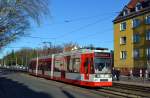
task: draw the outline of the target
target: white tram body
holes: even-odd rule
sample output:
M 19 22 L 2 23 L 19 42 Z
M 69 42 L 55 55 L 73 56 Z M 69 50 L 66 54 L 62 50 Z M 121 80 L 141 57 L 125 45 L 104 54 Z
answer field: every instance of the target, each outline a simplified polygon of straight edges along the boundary
M 112 86 L 111 63 L 112 58 L 109 51 L 103 48 L 97 49 L 91 49 L 87 48 L 89 49 L 83 49 L 75 50 L 70 52 L 66 52 L 52 55 L 47 57 L 36 58 L 31 60 L 29 72 L 33 75 L 46 78 L 60 81 L 83 86 L 95 87 Z

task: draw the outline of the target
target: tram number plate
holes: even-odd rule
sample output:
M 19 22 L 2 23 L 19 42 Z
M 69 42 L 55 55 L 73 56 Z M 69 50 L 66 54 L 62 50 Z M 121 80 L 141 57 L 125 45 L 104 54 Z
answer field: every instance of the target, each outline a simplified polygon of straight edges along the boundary
M 100 79 L 100 81 L 108 81 L 108 79 Z

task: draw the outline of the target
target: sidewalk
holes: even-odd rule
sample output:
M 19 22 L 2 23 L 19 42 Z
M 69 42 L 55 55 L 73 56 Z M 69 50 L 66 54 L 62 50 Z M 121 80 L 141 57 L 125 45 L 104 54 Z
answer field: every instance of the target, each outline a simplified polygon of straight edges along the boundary
M 150 87 L 150 79 L 147 79 L 138 77 L 134 77 L 130 78 L 127 76 L 120 76 L 120 80 L 118 81 L 114 80 L 113 82 L 115 83 L 128 84 L 135 85 L 139 86 Z

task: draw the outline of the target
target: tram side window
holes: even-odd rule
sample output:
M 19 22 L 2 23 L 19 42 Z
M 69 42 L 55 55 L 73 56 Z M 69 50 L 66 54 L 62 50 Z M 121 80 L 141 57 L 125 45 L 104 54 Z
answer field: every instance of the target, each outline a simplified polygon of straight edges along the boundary
M 55 69 L 53 70 L 57 71 L 61 71 L 59 70 L 60 62 L 59 61 L 55 61 Z
M 43 62 L 42 67 L 43 65 L 44 70 L 49 71 L 51 68 L 51 62 Z
M 36 64 L 38 63 L 34 62 L 33 63 L 32 67 L 33 65 L 33 69 L 36 69 Z
M 41 62 L 39 62 L 38 69 L 41 70 L 43 69 L 43 63 Z
M 30 65 L 30 69 L 35 69 L 35 62 L 31 62 Z
M 68 56 L 67 55 L 66 61 L 67 71 L 69 71 L 70 62 L 70 58 L 72 57 Z
M 54 70 L 60 72 L 61 70 L 62 65 L 63 65 L 61 61 L 59 60 L 57 60 L 56 59 L 55 64 Z
M 72 61 L 72 72 L 79 72 L 80 68 L 80 58 L 73 58 Z
M 48 62 L 47 65 L 47 69 L 48 71 L 51 70 L 51 62 Z
M 61 63 L 61 70 L 68 71 L 67 68 L 67 59 L 65 57 L 62 65 Z
M 29 64 L 29 68 L 32 69 L 33 69 L 33 66 L 31 61 Z

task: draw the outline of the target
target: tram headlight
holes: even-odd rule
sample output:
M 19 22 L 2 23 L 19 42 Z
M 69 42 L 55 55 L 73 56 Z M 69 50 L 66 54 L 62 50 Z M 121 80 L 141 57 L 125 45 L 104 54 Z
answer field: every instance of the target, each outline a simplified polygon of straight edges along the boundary
M 109 78 L 111 76 L 109 74 L 105 74 L 105 78 Z
M 100 78 L 104 78 L 106 76 L 104 74 L 100 74 Z
M 111 76 L 108 74 L 103 74 L 102 73 L 101 78 L 109 78 Z
M 104 74 L 96 74 L 95 77 L 98 78 L 104 78 Z
M 111 78 L 113 76 L 111 74 L 107 74 L 106 73 L 105 78 Z

